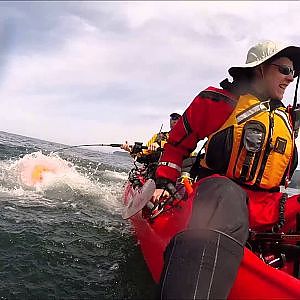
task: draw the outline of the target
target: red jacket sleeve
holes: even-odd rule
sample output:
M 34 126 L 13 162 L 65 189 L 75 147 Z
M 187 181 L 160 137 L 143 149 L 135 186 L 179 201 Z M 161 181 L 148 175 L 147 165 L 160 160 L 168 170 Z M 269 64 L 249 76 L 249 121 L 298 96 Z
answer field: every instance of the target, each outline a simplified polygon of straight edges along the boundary
M 236 99 L 226 91 L 210 87 L 209 88 L 200 93 L 192 102 L 183 115 L 171 131 L 167 144 L 165 145 L 163 154 L 156 172 L 157 184 L 159 188 L 159 182 L 171 181 L 175 182 L 180 175 L 180 171 L 183 159 L 189 156 L 192 151 L 196 148 L 198 142 L 219 129 L 229 117 L 235 107 Z

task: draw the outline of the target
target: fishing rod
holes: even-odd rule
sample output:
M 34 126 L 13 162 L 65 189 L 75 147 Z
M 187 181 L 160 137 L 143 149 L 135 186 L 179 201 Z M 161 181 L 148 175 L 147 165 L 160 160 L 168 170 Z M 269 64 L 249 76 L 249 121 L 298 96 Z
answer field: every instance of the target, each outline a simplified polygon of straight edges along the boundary
M 297 103 L 297 98 L 299 82 L 300 74 L 299 76 L 298 74 L 297 79 L 295 90 L 294 96 L 293 107 L 292 106 L 293 110 L 296 109 L 297 105 L 300 105 L 298 104 Z
M 94 146 L 101 147 L 113 147 L 120 148 L 123 144 L 116 143 L 106 144 L 102 143 L 98 143 L 96 144 L 82 144 L 78 145 L 68 146 L 54 150 L 54 151 L 51 152 L 54 153 L 68 149 L 76 148 L 81 147 L 90 147 Z M 133 153 L 135 153 L 139 152 L 143 149 L 149 149 L 147 148 L 149 147 L 141 145 L 144 143 L 139 142 L 135 142 L 134 145 L 131 145 L 129 146 L 133 149 Z M 161 133 L 163 126 L 163 124 L 162 124 L 159 131 L 159 135 Z
M 163 122 L 160 128 L 159 133 L 163 132 L 162 131 L 163 125 Z
M 115 147 L 120 148 L 123 144 L 114 143 L 110 144 L 107 144 L 100 143 L 96 144 L 83 144 L 71 146 L 69 146 L 57 149 L 51 152 L 53 153 L 61 151 L 68 149 L 76 148 L 81 147 L 89 147 L 93 146 L 104 147 Z M 147 149 L 147 146 L 142 146 L 142 143 L 136 142 L 135 141 L 135 145 L 137 144 L 139 148 L 143 149 Z
M 293 104 L 292 109 L 292 117 L 293 127 L 295 138 L 299 137 L 298 136 L 300 125 L 300 106 L 298 102 L 297 104 L 297 95 L 299 83 L 300 75 L 298 75 L 297 78 L 296 86 L 295 91 Z
M 100 146 L 111 147 L 120 147 L 123 145 L 121 144 L 106 144 L 100 143 L 102 144 L 97 143 L 99 144 L 81 144 L 79 145 L 69 146 L 57 149 L 51 152 L 53 153 L 68 149 L 82 147 L 98 146 L 102 147 Z

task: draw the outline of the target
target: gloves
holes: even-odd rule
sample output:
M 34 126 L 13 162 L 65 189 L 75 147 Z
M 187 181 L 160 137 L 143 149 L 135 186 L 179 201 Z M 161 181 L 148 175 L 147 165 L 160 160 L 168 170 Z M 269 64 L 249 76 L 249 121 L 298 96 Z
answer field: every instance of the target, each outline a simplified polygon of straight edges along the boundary
M 158 178 L 156 181 L 156 189 L 163 189 L 167 191 L 172 197 L 172 198 L 176 199 L 174 198 L 180 199 L 180 196 L 176 188 L 174 183 L 168 179 L 164 178 Z

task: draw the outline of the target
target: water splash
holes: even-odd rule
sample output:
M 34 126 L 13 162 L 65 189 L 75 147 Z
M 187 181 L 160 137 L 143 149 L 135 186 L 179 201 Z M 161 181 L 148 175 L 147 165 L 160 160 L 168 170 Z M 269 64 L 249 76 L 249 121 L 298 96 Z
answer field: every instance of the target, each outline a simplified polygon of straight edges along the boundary
M 67 203 L 74 206 L 79 200 L 96 202 L 118 213 L 122 206 L 120 202 L 120 196 L 126 176 L 127 174 L 104 170 L 97 173 L 97 177 L 92 175 L 96 172 L 88 171 L 81 166 L 76 165 L 63 159 L 56 154 L 45 155 L 40 152 L 34 152 L 23 157 L 15 161 L 1 161 L 0 166 L 0 171 L 2 176 L 0 192 L 8 193 L 12 196 L 26 198 L 33 199 L 47 203 L 48 199 L 63 203 Z
M 33 152 L 35 153 L 28 154 L 14 163 L 11 167 L 17 171 L 19 183 L 23 186 L 28 187 L 34 187 L 38 188 L 44 186 L 46 186 L 63 177 L 69 173 L 73 172 L 74 166 L 71 164 L 55 155 L 51 155 L 47 156 L 39 152 Z

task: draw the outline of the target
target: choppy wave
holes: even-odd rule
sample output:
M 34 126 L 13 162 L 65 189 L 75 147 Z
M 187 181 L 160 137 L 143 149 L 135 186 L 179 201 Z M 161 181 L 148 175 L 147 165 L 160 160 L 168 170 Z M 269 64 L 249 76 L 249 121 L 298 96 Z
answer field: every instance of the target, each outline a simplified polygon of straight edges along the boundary
M 0 192 L 5 194 L 24 199 L 28 199 L 35 202 L 39 201 L 49 205 L 49 200 L 64 201 L 73 201 L 85 199 L 90 200 L 97 201 L 108 207 L 118 209 L 121 205 L 119 197 L 124 183 L 127 177 L 127 173 L 108 170 L 103 170 L 97 165 L 91 164 L 84 167 L 75 165 L 75 164 L 62 158 L 57 154 L 44 155 L 41 151 L 27 154 L 16 160 L 8 160 L 0 161 L 0 172 L 1 176 L 0 183 Z M 36 170 L 41 177 L 34 181 L 33 175 Z M 45 168 L 41 172 L 39 168 Z
M 52 151 L 65 146 L 49 142 L 0 132 L 0 250 L 0 299 L 139 299 L 152 297 L 153 284 L 132 234 L 130 224 L 122 220 L 122 190 L 127 178 L 127 173 L 133 165 L 129 158 L 87 149 L 71 149 L 53 154 Z

